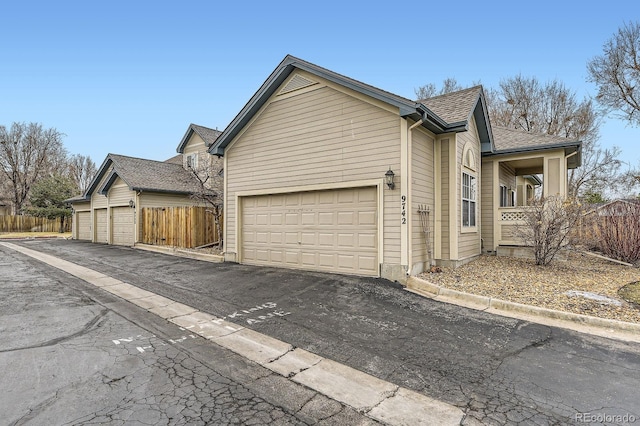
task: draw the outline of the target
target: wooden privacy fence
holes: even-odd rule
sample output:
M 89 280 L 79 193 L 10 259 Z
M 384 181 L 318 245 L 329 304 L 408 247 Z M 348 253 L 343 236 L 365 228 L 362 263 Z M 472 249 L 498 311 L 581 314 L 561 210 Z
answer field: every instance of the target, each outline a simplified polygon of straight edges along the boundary
M 177 247 L 184 248 L 193 248 L 217 242 L 218 234 L 213 214 L 205 207 L 184 206 L 182 207 L 150 208 L 143 208 L 141 215 L 141 242 L 145 244 Z
M 40 217 L 21 215 L 5 215 L 0 217 L 0 232 L 60 232 L 60 219 L 48 219 Z M 71 218 L 65 218 L 65 223 L 64 232 L 71 232 Z

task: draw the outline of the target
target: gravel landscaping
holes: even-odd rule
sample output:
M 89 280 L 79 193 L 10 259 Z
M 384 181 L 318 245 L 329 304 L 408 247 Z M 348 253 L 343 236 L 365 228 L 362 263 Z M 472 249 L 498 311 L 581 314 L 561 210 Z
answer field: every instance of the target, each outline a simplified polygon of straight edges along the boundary
M 442 272 L 423 273 L 419 277 L 439 286 L 468 293 L 524 304 L 580 314 L 629 322 L 640 323 L 640 307 L 623 299 L 618 291 L 627 284 L 640 281 L 640 268 L 622 265 L 576 252 L 568 252 L 566 261 L 553 261 L 549 266 L 536 266 L 532 260 L 486 255 L 458 268 L 442 268 Z

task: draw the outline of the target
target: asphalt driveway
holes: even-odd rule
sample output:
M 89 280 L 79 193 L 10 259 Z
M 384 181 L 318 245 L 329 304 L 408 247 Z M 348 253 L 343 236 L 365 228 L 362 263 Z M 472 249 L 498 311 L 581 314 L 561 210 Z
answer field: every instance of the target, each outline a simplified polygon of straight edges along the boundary
M 517 423 L 534 424 L 577 423 L 584 413 L 603 416 L 630 415 L 640 418 L 640 402 L 636 392 L 640 377 L 640 345 L 609 340 L 445 304 L 404 291 L 400 285 L 385 280 L 257 267 L 228 263 L 216 264 L 126 248 L 62 240 L 33 240 L 14 242 L 96 270 L 118 279 L 279 339 L 306 350 L 459 407 L 467 414 L 465 424 L 494 424 Z

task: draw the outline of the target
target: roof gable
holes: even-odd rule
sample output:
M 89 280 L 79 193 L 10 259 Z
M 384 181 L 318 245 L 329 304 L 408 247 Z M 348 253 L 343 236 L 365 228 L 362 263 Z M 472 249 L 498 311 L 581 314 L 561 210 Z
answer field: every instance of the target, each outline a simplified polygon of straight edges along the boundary
M 280 89 L 282 85 L 295 69 L 303 70 L 310 74 L 360 93 L 398 108 L 400 117 L 410 118 L 416 121 L 422 120 L 421 125 L 436 134 L 466 131 L 469 119 L 475 114 L 482 142 L 491 144 L 491 136 L 481 87 L 477 86 L 469 93 L 463 93 L 458 97 L 466 102 L 451 111 L 443 107 L 442 112 L 446 114 L 450 112 L 455 121 L 450 122 L 430 108 L 446 105 L 447 95 L 434 100 L 430 105 L 413 101 L 334 72 L 289 55 L 288 54 L 270 75 L 209 149 L 210 154 L 222 156 L 225 149 L 258 112 L 263 105 L 279 90 L 286 90 L 287 88 Z M 308 84 L 302 81 L 294 84 Z
M 208 148 L 213 145 L 222 132 L 216 129 L 213 129 L 191 123 L 188 128 L 185 134 L 179 144 L 176 150 L 178 153 L 183 154 L 185 148 L 189 142 L 195 132 L 205 142 L 205 146 Z
M 130 190 L 138 191 L 189 194 L 198 191 L 198 185 L 196 180 L 189 171 L 185 170 L 182 165 L 113 154 L 108 154 L 91 184 L 84 197 L 89 198 L 96 190 L 105 195 L 118 176 L 128 185 Z M 107 178 L 102 186 L 97 188 L 106 176 Z

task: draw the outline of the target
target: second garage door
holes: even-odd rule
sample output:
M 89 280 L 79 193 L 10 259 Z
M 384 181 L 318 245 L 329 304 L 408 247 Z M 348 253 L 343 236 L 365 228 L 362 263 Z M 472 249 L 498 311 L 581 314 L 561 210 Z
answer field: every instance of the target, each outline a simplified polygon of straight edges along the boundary
M 362 275 L 379 276 L 378 250 L 377 187 L 367 187 L 246 197 L 242 197 L 241 259 L 243 263 Z
M 134 240 L 135 229 L 134 220 L 134 210 L 128 206 L 126 207 L 116 207 L 112 208 L 112 244 L 117 245 L 134 246 Z
M 103 209 L 95 209 L 95 217 L 94 221 L 95 225 L 95 234 L 96 242 L 101 243 L 107 243 L 108 232 L 108 221 L 107 208 Z

